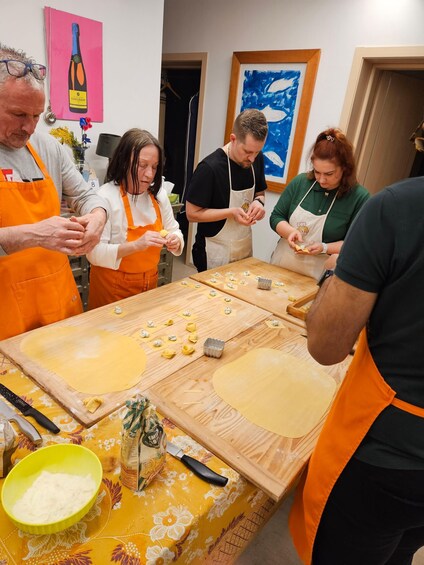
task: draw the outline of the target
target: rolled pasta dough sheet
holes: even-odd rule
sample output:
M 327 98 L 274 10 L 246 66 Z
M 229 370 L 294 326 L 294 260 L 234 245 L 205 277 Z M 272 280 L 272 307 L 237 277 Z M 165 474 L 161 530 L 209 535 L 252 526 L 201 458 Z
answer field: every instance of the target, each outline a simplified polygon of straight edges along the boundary
M 47 328 L 28 335 L 21 342 L 21 351 L 29 358 L 36 362 L 42 367 L 54 373 L 60 377 L 70 386 L 79 392 L 91 394 L 102 394 L 125 390 L 133 387 L 139 382 L 142 373 L 146 367 L 146 354 L 137 342 L 131 338 L 101 329 L 85 329 L 70 327 L 61 327 Z
M 285 437 L 296 438 L 306 435 L 317 425 L 329 406 L 336 390 L 336 382 L 317 365 L 277 350 L 266 348 L 257 348 L 216 370 L 213 376 L 213 386 L 218 396 L 238 411 L 251 422 L 269 431 Z

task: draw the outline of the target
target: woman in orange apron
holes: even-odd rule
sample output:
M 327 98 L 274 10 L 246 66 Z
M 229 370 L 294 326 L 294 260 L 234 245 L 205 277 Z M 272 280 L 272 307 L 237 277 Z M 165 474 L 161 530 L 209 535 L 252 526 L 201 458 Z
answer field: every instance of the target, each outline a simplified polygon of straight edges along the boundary
M 161 188 L 163 155 L 159 142 L 148 132 L 134 128 L 128 131 L 122 136 L 108 168 L 105 185 L 100 188 L 99 193 L 110 203 L 111 213 L 100 242 L 87 256 L 91 264 L 90 275 L 89 310 L 157 287 L 158 278 L 158 265 L 163 245 L 176 256 L 182 253 L 184 243 L 182 234 L 174 217 L 171 204 L 165 190 Z
M 349 352 L 358 330 L 364 325 L 353 360 L 329 413 L 305 473 L 297 490 L 289 521 L 294 542 L 303 563 L 317 565 L 411 565 L 415 551 L 424 544 L 424 399 L 423 380 L 424 352 L 422 346 L 424 331 L 424 301 L 419 299 L 424 283 L 424 263 L 422 210 L 424 206 L 423 178 L 414 178 L 392 185 L 376 195 L 365 205 L 349 232 L 336 266 L 335 274 L 319 294 L 308 316 L 308 348 L 317 361 L 327 364 L 336 363 Z M 410 309 L 411 297 L 418 297 Z
M 0 292 L 2 298 L 0 332 L 0 339 L 4 339 L 32 329 L 64 319 L 82 312 L 82 303 L 70 267 L 68 257 L 62 253 L 38 247 L 34 247 L 0 257 Z M 4 227 L 35 223 L 60 214 L 60 203 L 55 186 L 38 154 L 28 142 L 27 147 L 45 178 L 31 182 L 7 181 L 0 167 L 0 227 Z

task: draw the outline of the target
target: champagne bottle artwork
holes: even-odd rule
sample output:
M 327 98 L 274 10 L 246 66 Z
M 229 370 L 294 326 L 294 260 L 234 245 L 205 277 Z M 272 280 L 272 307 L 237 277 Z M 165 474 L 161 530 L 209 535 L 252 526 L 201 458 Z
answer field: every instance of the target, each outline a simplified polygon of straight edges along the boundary
M 72 23 L 72 51 L 69 69 L 68 78 L 69 102 L 69 110 L 78 113 L 86 113 L 88 108 L 87 84 L 87 80 L 80 47 L 80 34 L 79 25 L 76 23 Z

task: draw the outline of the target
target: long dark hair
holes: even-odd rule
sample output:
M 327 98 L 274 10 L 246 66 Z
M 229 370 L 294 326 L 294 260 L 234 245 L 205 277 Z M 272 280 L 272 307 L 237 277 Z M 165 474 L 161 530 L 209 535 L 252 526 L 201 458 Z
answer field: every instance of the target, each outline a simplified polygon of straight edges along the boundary
M 105 182 L 113 182 L 117 185 L 121 185 L 126 193 L 128 190 L 128 174 L 130 174 L 135 190 L 134 196 L 139 195 L 138 168 L 138 162 L 140 151 L 145 147 L 149 145 L 153 145 L 157 147 L 159 154 L 159 161 L 157 170 L 152 184 L 149 188 L 149 191 L 155 198 L 162 184 L 163 156 L 163 150 L 158 141 L 150 132 L 136 128 L 132 128 L 123 134 L 115 151 L 108 167 L 105 179 Z
M 330 128 L 319 134 L 311 151 L 310 159 L 313 165 L 314 159 L 329 160 L 342 167 L 343 172 L 338 191 L 338 198 L 351 191 L 358 183 L 356 175 L 356 168 L 352 145 L 340 129 Z M 307 177 L 312 180 L 314 179 L 314 171 L 312 170 L 307 173 Z

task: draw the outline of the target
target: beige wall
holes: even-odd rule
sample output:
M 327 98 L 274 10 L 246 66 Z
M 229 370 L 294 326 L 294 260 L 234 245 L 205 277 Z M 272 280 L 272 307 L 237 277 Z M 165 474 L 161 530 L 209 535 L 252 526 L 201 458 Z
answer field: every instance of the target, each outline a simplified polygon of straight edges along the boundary
M 305 170 L 307 163 L 307 153 L 317 134 L 326 127 L 339 125 L 340 118 L 355 48 L 359 46 L 396 45 L 418 45 L 423 43 L 424 2 L 419 0 L 359 0 L 348 2 L 337 0 L 260 0 L 165 0 L 163 51 L 167 53 L 180 52 L 208 52 L 205 104 L 200 153 L 201 158 L 223 143 L 227 105 L 232 52 L 238 51 L 321 48 L 321 58 L 300 169 Z M 254 252 L 257 257 L 268 260 L 277 239 L 266 219 L 254 227 Z M 270 193 L 267 197 L 267 218 L 275 204 L 278 195 Z
M 98 136 L 102 132 L 120 134 L 131 127 L 142 127 L 157 134 L 158 127 L 163 18 L 163 0 L 86 0 L 79 2 L 68 0 L 49 0 L 48 7 L 86 17 L 103 23 L 104 123 L 94 123 L 89 136 L 93 143 L 87 153 L 87 159 L 102 180 L 107 164 L 107 159 L 94 155 Z M 1 42 L 22 49 L 42 63 L 47 62 L 44 28 L 44 12 L 45 0 L 16 0 L 12 2 L 0 0 L 1 10 Z M 73 129 L 80 137 L 79 122 L 60 120 L 54 126 L 65 125 Z M 51 128 L 41 120 L 38 127 L 47 130 Z

